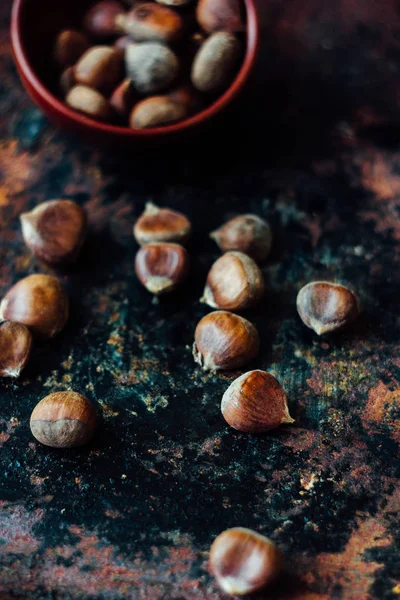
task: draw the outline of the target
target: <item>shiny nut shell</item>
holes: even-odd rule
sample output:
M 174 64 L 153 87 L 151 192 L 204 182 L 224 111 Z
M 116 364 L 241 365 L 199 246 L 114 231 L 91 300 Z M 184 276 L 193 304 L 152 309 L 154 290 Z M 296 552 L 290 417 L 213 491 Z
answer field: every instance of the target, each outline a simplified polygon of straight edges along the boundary
M 137 276 L 146 289 L 155 295 L 159 295 L 171 292 L 185 280 L 188 274 L 189 268 L 189 256 L 185 248 L 177 244 L 169 243 L 154 243 L 142 247 L 138 252 L 136 256 L 135 269 Z
M 167 87 L 173 82 L 177 75 L 179 70 L 179 63 L 177 57 L 168 47 L 156 42 L 149 42 L 140 44 L 133 44 L 127 47 L 126 52 L 126 65 L 127 75 L 132 81 L 136 89 L 141 93 L 150 94 L 158 92 Z
M 174 101 L 167 96 L 153 96 L 139 102 L 134 108 L 130 116 L 130 127 L 133 129 L 142 129 L 158 127 L 179 121 L 188 116 L 188 109 L 186 105 Z
M 65 68 L 74 65 L 82 55 L 82 54 L 88 50 L 89 46 L 89 42 L 85 35 L 75 30 L 63 30 L 57 37 L 54 52 L 54 56 L 60 67 Z
M 191 77 L 192 82 L 196 89 L 202 92 L 215 92 L 228 85 L 231 80 L 240 55 L 241 45 L 239 41 L 233 34 L 225 32 L 218 32 L 211 35 L 201 46 L 196 55 L 192 66 Z
M 148 202 L 143 213 L 137 221 L 134 227 L 134 236 L 139 245 L 143 245 L 155 242 L 172 242 L 184 244 L 190 236 L 191 232 L 191 224 L 187 217 L 180 212 L 167 208 L 161 208 L 150 202 Z
M 5 321 L 0 324 L 0 376 L 18 378 L 29 360 L 32 344 L 32 336 L 27 327 L 20 323 Z
M 137 42 L 156 41 L 168 44 L 175 41 L 182 35 L 183 29 L 183 21 L 181 16 L 175 11 L 165 6 L 148 2 L 136 5 L 130 12 L 123 16 L 117 18 L 117 24 L 121 32 L 128 34 Z
M 119 34 L 119 29 L 116 23 L 117 17 L 124 14 L 126 12 L 123 6 L 118 2 L 114 0 L 104 0 L 95 4 L 89 9 L 84 18 L 84 28 L 94 40 L 102 41 Z
M 108 121 L 112 120 L 113 114 L 112 109 L 108 101 L 98 91 L 86 86 L 78 85 L 71 89 L 67 95 L 66 100 L 67 105 L 75 110 L 84 114 L 89 117 L 103 121 Z
M 242 31 L 244 28 L 240 7 L 240 0 L 199 0 L 196 13 L 198 22 L 204 31 L 211 33 L 218 31 L 226 31 L 232 33 Z
M 114 48 L 106 46 L 95 46 L 87 51 L 80 59 L 75 68 L 75 78 L 77 83 L 97 90 L 104 94 L 111 93 L 121 81 L 123 77 L 123 60 L 120 52 Z
M 218 229 L 209 235 L 217 244 L 223 252 L 232 251 L 239 251 L 245 253 L 258 262 L 264 261 L 269 254 L 272 242 L 272 235 L 270 225 L 264 220 L 256 215 L 248 214 L 244 214 L 236 217 L 230 220 Z

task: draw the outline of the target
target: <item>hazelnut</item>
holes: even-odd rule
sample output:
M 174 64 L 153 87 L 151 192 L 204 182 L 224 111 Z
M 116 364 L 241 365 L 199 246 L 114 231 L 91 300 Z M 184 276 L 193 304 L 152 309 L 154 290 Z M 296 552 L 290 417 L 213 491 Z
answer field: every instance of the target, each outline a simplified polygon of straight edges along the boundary
M 62 94 L 63 94 L 64 98 L 69 92 L 76 84 L 75 75 L 75 69 L 71 66 L 64 70 L 60 78 L 59 86 Z
M 234 252 L 233 251 L 225 254 L 216 261 L 212 267 L 208 275 L 203 297 L 201 301 L 214 308 L 236 311 L 242 311 L 256 304 L 261 298 L 264 292 L 264 282 L 262 273 L 254 261 L 248 256 L 240 252 Z
M 119 16 L 116 21 L 117 25 L 122 32 L 129 35 L 137 42 L 156 41 L 168 44 L 175 41 L 182 35 L 184 26 L 181 16 L 173 10 L 165 6 L 148 2 L 136 5 L 128 14 Z
M 27 326 L 33 335 L 46 339 L 52 337 L 61 331 L 64 327 L 68 318 L 69 308 L 68 298 L 59 280 L 55 277 L 43 274 L 35 274 L 24 278 L 15 284 L 6 294 L 0 304 L 0 321 L 7 320 L 19 322 Z
M 197 19 L 202 29 L 208 33 L 213 33 L 217 31 L 226 31 L 232 33 L 242 31 L 244 28 L 240 7 L 240 0 L 199 0 L 197 8 Z
M 268 255 L 272 244 L 272 235 L 270 226 L 266 221 L 256 215 L 246 214 L 234 218 L 230 220 L 221 227 L 209 235 L 217 244 L 223 252 L 234 250 L 245 253 L 258 262 L 264 261 Z
M 215 576 L 220 587 L 226 594 L 242 596 L 253 593 L 262 589 L 275 580 L 281 571 L 283 560 L 279 550 L 271 540 L 264 536 L 247 528 L 237 527 L 225 531 L 216 538 L 211 546 L 209 562 L 211 572 Z
M 116 24 L 116 19 L 126 12 L 123 6 L 117 0 L 104 0 L 97 3 L 89 9 L 84 18 L 84 27 L 93 39 L 100 41 L 105 40 L 119 34 L 119 29 Z
M 90 45 L 88 40 L 84 34 L 74 30 L 63 30 L 57 37 L 55 45 L 54 54 L 56 60 L 61 67 L 64 68 L 74 65 L 82 55 L 83 53 L 87 51 Z
M 70 391 L 53 393 L 41 400 L 33 410 L 30 421 L 31 432 L 38 441 L 44 445 L 56 448 L 68 448 L 80 446 L 87 443 L 93 436 L 98 423 L 97 415 L 93 404 L 85 397 L 75 392 Z
M 125 119 L 129 116 L 136 99 L 136 95 L 131 79 L 125 79 L 115 90 L 109 100 L 110 104 L 116 113 L 121 117 Z
M 102 121 L 110 121 L 113 117 L 113 112 L 110 104 L 98 91 L 86 86 L 78 85 L 71 89 L 66 98 L 66 102 L 71 108 L 84 114 L 89 117 Z
M 18 378 L 29 360 L 32 344 L 32 336 L 26 326 L 20 323 L 4 321 L 0 325 L 0 376 Z
M 97 90 L 104 94 L 111 93 L 121 81 L 123 77 L 123 61 L 120 52 L 112 47 L 104 46 L 95 46 L 86 52 L 80 59 L 75 68 L 75 76 L 77 83 L 84 85 Z
M 182 120 L 188 115 L 188 109 L 186 105 L 174 101 L 167 96 L 153 96 L 139 102 L 134 108 L 130 116 L 130 127 L 133 129 L 142 129 L 162 126 Z
M 135 87 L 139 92 L 150 94 L 155 93 L 169 86 L 177 76 L 179 69 L 179 63 L 177 57 L 168 47 L 156 42 L 150 42 L 146 43 L 129 45 L 126 50 L 126 64 L 127 76 L 132 80 Z
M 232 77 L 240 55 L 241 45 L 239 41 L 233 34 L 221 31 L 213 34 L 202 44 L 196 55 L 192 66 L 191 79 L 195 88 L 202 92 L 215 92 L 228 85 Z
M 239 368 L 251 361 L 257 355 L 259 348 L 259 338 L 257 330 L 248 320 L 227 311 L 217 311 L 204 316 L 196 327 L 193 350 L 194 360 L 205 370 L 231 370 Z
M 329 282 L 316 281 L 308 284 L 299 291 L 297 298 L 297 309 L 300 317 L 305 325 L 313 330 L 319 335 L 341 329 L 351 323 L 358 315 L 360 310 L 359 301 L 356 295 L 345 286 Z
M 40 204 L 31 211 L 20 215 L 23 236 L 26 244 L 34 255 L 45 262 L 54 265 L 73 262 L 77 258 L 85 238 L 87 221 L 85 211 L 76 203 L 70 200 L 52 200 Z
M 187 217 L 181 213 L 168 208 L 161 208 L 150 202 L 148 202 L 143 213 L 139 218 L 134 227 L 134 237 L 140 246 L 154 242 L 172 242 L 184 244 L 189 239 L 191 232 L 191 224 Z
M 186 250 L 178 244 L 170 243 L 152 243 L 141 248 L 136 255 L 135 268 L 136 273 L 139 279 L 148 291 L 156 295 L 164 294 L 172 291 L 182 283 L 187 276 L 189 271 L 189 256 Z
M 224 393 L 221 405 L 221 411 L 225 419 L 230 426 L 240 431 L 255 434 L 262 433 L 278 427 L 283 424 L 290 424 L 294 422 L 290 415 L 288 410 L 286 393 L 277 379 L 267 372 L 259 370 L 254 370 L 244 374 L 235 380 Z

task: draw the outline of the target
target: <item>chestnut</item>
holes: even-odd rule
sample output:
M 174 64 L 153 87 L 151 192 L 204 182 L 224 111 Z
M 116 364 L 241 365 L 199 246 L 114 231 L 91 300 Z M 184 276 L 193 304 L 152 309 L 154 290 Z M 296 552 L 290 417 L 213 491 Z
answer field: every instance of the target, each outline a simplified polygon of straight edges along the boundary
M 136 222 L 133 232 L 136 240 L 140 246 L 154 242 L 173 242 L 183 244 L 189 239 L 191 232 L 191 224 L 187 217 L 181 213 L 168 208 L 161 208 L 151 202 L 147 202 L 143 213 Z
M 272 242 L 272 235 L 270 226 L 265 220 L 256 215 L 250 214 L 244 214 L 236 217 L 230 220 L 221 227 L 210 234 L 210 236 L 217 244 L 223 252 L 231 251 L 233 250 L 245 253 L 257 262 L 263 262 L 269 254 Z
M 280 551 L 270 539 L 252 530 L 241 527 L 235 527 L 222 532 L 214 541 L 210 550 L 209 564 L 211 573 L 216 577 L 217 582 L 223 591 L 228 594 L 241 596 L 254 593 L 264 588 L 278 577 L 282 569 L 283 559 Z
M 177 76 L 179 69 L 179 63 L 177 58 L 170 48 L 157 42 L 148 42 L 146 43 L 129 45 L 126 49 L 126 67 L 127 75 L 132 81 L 135 87 L 140 93 L 149 94 L 155 93 L 169 86 Z
M 68 448 L 77 447 L 86 444 L 93 436 L 98 423 L 97 415 L 93 404 L 85 397 L 78 393 L 72 391 L 51 393 L 38 403 L 31 414 L 30 426 L 33 436 L 42 444 L 55 448 Z
M 20 280 L 7 292 L 0 304 L 0 321 L 6 320 L 15 321 L 26 325 L 33 335 L 45 339 L 53 337 L 63 329 L 68 318 L 69 310 L 69 303 L 68 298 L 59 280 L 55 277 L 43 274 L 34 274 Z
M 162 126 L 182 120 L 188 115 L 188 107 L 184 104 L 176 102 L 167 96 L 154 96 L 145 99 L 140 102 L 133 108 L 129 121 L 131 129 L 142 129 Z
M 118 16 L 116 20 L 117 25 L 120 31 L 131 36 L 135 42 L 139 42 L 156 41 L 168 44 L 175 41 L 181 37 L 184 27 L 183 19 L 177 12 L 165 6 L 149 2 L 145 2 L 137 5 L 127 14 Z
M 240 0 L 199 0 L 196 13 L 197 19 L 203 30 L 208 33 L 213 33 L 219 31 L 226 31 L 232 33 L 242 31 L 244 28 L 240 7 Z
M 55 45 L 54 54 L 56 60 L 60 67 L 65 68 L 73 66 L 82 55 L 83 53 L 87 51 L 90 45 L 88 40 L 84 34 L 74 30 L 63 30 L 57 37 Z
M 196 55 L 193 62 L 191 74 L 191 79 L 195 88 L 202 92 L 216 92 L 227 86 L 232 78 L 241 50 L 241 45 L 238 39 L 231 33 L 221 31 L 211 35 L 201 46 Z
M 87 86 L 77 85 L 69 91 L 66 97 L 66 101 L 67 105 L 89 117 L 102 121 L 111 121 L 115 117 L 111 106 L 104 96 L 97 91 Z
M 189 270 L 189 256 L 186 250 L 178 244 L 162 242 L 164 243 L 154 243 L 143 246 L 136 255 L 135 270 L 138 277 L 147 290 L 156 295 L 164 294 L 175 290 L 187 277 Z
M 201 301 L 214 308 L 236 311 L 241 311 L 255 305 L 261 298 L 264 292 L 264 280 L 261 272 L 255 261 L 245 254 L 231 251 L 225 254 L 216 261 L 212 267 L 208 275 L 203 297 Z
M 299 291 L 297 298 L 297 309 L 300 317 L 305 325 L 313 330 L 319 335 L 339 330 L 347 326 L 359 315 L 360 309 L 358 297 L 349 289 L 342 285 L 325 281 L 316 281 L 308 284 Z
M 205 370 L 231 370 L 239 368 L 251 361 L 257 355 L 259 348 L 259 337 L 256 328 L 247 320 L 235 314 L 225 311 L 215 311 L 202 318 L 196 327 L 193 351 L 194 360 Z
M 115 36 L 120 32 L 115 20 L 126 12 L 121 3 L 115 0 L 103 0 L 95 4 L 89 9 L 84 18 L 84 28 L 93 39 L 97 41 L 103 41 Z
M 32 335 L 25 325 L 16 322 L 4 321 L 0 324 L 0 376 L 18 378 L 29 360 L 32 344 Z
M 34 255 L 48 264 L 57 265 L 73 262 L 79 254 L 85 238 L 87 221 L 85 212 L 77 203 L 70 200 L 52 200 L 40 204 L 31 211 L 20 215 L 23 236 L 26 244 Z
M 224 418 L 230 426 L 239 431 L 254 434 L 262 433 L 278 427 L 283 424 L 290 424 L 294 422 L 289 413 L 286 393 L 277 379 L 267 372 L 259 370 L 253 370 L 242 375 L 232 383 L 223 395 L 221 406 L 221 411 Z
M 125 79 L 114 91 L 109 101 L 111 106 L 114 110 L 120 117 L 124 119 L 128 118 L 134 104 L 137 96 L 132 83 L 131 79 Z
M 119 51 L 111 47 L 105 46 L 95 46 L 88 50 L 81 58 L 75 67 L 75 78 L 78 84 L 84 85 L 97 90 L 104 94 L 111 93 L 121 81 L 123 77 L 123 60 Z

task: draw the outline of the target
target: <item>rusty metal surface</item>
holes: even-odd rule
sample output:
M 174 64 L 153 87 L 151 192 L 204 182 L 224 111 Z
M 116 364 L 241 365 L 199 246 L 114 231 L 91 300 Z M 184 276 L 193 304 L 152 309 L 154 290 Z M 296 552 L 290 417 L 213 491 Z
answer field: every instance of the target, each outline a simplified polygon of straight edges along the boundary
M 0 412 L 0 599 L 215 600 L 223 598 L 207 571 L 207 551 L 213 538 L 226 527 L 240 525 L 254 528 L 274 539 L 286 553 L 288 575 L 261 598 L 279 600 L 393 600 L 400 596 L 399 533 L 400 358 L 399 313 L 400 253 L 400 163 L 398 113 L 400 16 L 397 2 L 259 1 L 265 17 L 264 44 L 254 82 L 224 130 L 189 149 L 176 146 L 159 155 L 125 156 L 95 151 L 55 130 L 32 105 L 21 88 L 13 66 L 7 32 L 10 0 L 0 6 L 0 296 L 20 277 L 42 270 L 23 245 L 18 222 L 19 212 L 52 197 L 71 197 L 87 208 L 91 232 L 80 262 L 68 272 L 60 272 L 72 298 L 72 314 L 66 331 L 49 343 L 38 344 L 23 377 L 16 383 L 1 379 Z M 270 219 L 276 235 L 272 257 L 264 269 L 269 289 L 261 306 L 249 314 L 261 333 L 262 349 L 253 366 L 273 372 L 285 386 L 296 425 L 263 437 L 251 437 L 229 430 L 219 413 L 219 401 L 232 376 L 203 374 L 193 363 L 190 350 L 195 324 L 207 310 L 198 302 L 208 267 L 219 254 L 206 234 L 230 216 L 251 210 Z M 193 260 L 191 281 L 183 290 L 155 305 L 134 278 L 132 224 L 148 199 L 184 211 L 193 220 L 195 235 L 190 248 Z M 29 434 L 29 415 L 38 400 L 51 391 L 73 388 L 97 402 L 103 413 L 103 425 L 92 445 L 79 451 L 56 451 L 40 446 Z M 360 294 L 363 311 L 357 323 L 345 333 L 320 340 L 301 324 L 295 310 L 295 294 L 305 282 L 324 277 L 351 284 Z

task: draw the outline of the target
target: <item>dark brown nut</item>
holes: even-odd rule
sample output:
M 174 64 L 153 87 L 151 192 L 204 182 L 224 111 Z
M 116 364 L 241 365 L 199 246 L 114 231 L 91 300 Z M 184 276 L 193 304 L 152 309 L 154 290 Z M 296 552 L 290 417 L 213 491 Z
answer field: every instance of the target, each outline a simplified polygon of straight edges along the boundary
M 75 74 L 75 70 L 72 66 L 65 69 L 60 78 L 60 90 L 64 97 L 68 94 L 71 89 L 76 85 Z
M 102 121 L 111 121 L 114 115 L 110 104 L 98 91 L 86 86 L 78 85 L 71 89 L 66 98 L 66 103 L 72 108 L 94 119 Z
M 169 243 L 152 243 L 141 248 L 136 255 L 135 268 L 136 273 L 139 279 L 148 291 L 156 295 L 168 293 L 176 289 L 187 277 L 189 270 L 189 256 L 185 248 L 177 244 Z
M 40 204 L 31 211 L 20 215 L 22 233 L 26 244 L 34 255 L 48 264 L 57 265 L 73 262 L 79 254 L 85 238 L 87 221 L 85 211 L 76 203 L 70 200 L 53 200 Z
M 228 252 L 218 259 L 214 264 L 209 272 L 203 297 L 201 301 L 214 308 L 236 311 L 241 311 L 255 305 L 261 298 L 264 292 L 264 281 L 262 273 L 254 261 L 248 256 L 240 252 Z
M 239 431 L 254 434 L 263 433 L 276 428 L 283 424 L 290 424 L 295 421 L 289 415 L 286 392 L 276 378 L 264 371 L 254 370 L 244 374 L 235 380 L 226 391 L 222 398 L 221 409 L 223 416 L 229 425 Z
M 130 12 L 125 15 L 119 16 L 116 21 L 120 31 L 131 36 L 135 42 L 157 41 L 168 44 L 175 41 L 180 38 L 183 32 L 184 26 L 183 20 L 179 14 L 170 8 L 149 2 L 145 2 L 134 7 Z
M 218 32 L 211 35 L 202 45 L 196 55 L 192 66 L 191 79 L 195 88 L 202 92 L 215 92 L 228 85 L 231 80 L 241 52 L 241 45 L 239 41 L 233 34 L 225 32 Z
M 150 202 L 148 202 L 143 213 L 137 221 L 134 227 L 134 236 L 139 245 L 143 246 L 150 243 L 159 242 L 170 242 L 183 244 L 189 239 L 191 232 L 191 224 L 187 217 L 181 213 L 168 208 L 161 208 Z
M 209 235 L 217 244 L 223 252 L 235 250 L 245 253 L 258 262 L 264 261 L 269 254 L 272 242 L 272 235 L 270 226 L 266 221 L 256 215 L 246 214 L 234 218 L 230 220 L 221 227 Z
M 104 94 L 111 93 L 121 81 L 123 78 L 123 59 L 120 52 L 112 47 L 104 46 L 96 46 L 87 51 L 80 59 L 75 68 L 75 76 L 77 83 L 84 85 L 97 90 Z
M 197 19 L 202 29 L 208 33 L 213 33 L 217 31 L 226 31 L 232 33 L 242 31 L 244 27 L 240 9 L 240 0 L 199 0 L 197 8 Z
M 24 278 L 15 284 L 6 294 L 0 304 L 0 321 L 7 320 L 22 323 L 30 330 L 33 335 L 45 339 L 50 338 L 61 332 L 67 322 L 69 311 L 69 304 L 68 297 L 59 280 L 55 277 L 43 274 L 35 274 Z
M 156 42 L 150 42 L 139 44 L 133 44 L 127 47 L 126 52 L 126 65 L 127 75 L 132 81 L 136 89 L 140 92 L 146 94 L 150 94 L 158 92 L 171 85 L 177 76 L 179 69 L 179 64 L 178 59 L 174 53 L 168 47 Z
M 205 370 L 231 370 L 239 368 L 251 361 L 257 355 L 259 348 L 259 337 L 256 329 L 247 319 L 226 311 L 216 311 L 203 317 L 196 327 L 193 351 L 194 360 Z
M 84 18 L 84 28 L 94 40 L 101 41 L 106 40 L 119 34 L 119 29 L 116 23 L 117 16 L 118 17 L 125 14 L 125 9 L 117 0 L 104 0 L 97 3 L 89 9 Z
M 356 295 L 345 286 L 329 282 L 317 281 L 308 284 L 301 289 L 297 297 L 297 309 L 300 317 L 305 325 L 313 330 L 319 335 L 339 330 L 350 324 L 359 314 L 360 310 L 359 301 Z
M 30 421 L 30 426 L 33 436 L 42 444 L 55 448 L 68 448 L 77 447 L 86 444 L 94 435 L 98 422 L 98 418 L 93 404 L 85 397 L 75 392 L 69 391 L 53 393 L 41 400 L 33 410 Z
M 134 43 L 129 35 L 126 35 L 119 37 L 115 42 L 113 46 L 115 49 L 122 50 L 125 52 L 126 48 L 130 45 L 133 45 Z
M 188 107 L 183 104 L 175 102 L 167 96 L 153 96 L 139 102 L 134 108 L 130 117 L 130 127 L 133 129 L 141 129 L 158 127 L 182 120 L 188 115 Z
M 24 324 L 7 321 L 3 321 L 0 325 L 0 376 L 18 378 L 29 360 L 32 344 L 32 335 Z
M 121 117 L 125 119 L 128 118 L 134 104 L 137 98 L 137 95 L 131 80 L 126 78 L 115 90 L 110 98 L 110 104 L 116 113 Z
M 209 563 L 211 571 L 223 591 L 232 596 L 241 596 L 257 592 L 275 580 L 281 572 L 283 561 L 281 553 L 270 539 L 249 529 L 236 527 L 225 531 L 216 538 L 211 546 Z
M 54 56 L 60 67 L 65 68 L 74 65 L 83 54 L 87 51 L 90 46 L 89 42 L 85 35 L 75 30 L 63 30 L 57 37 L 54 52 Z

